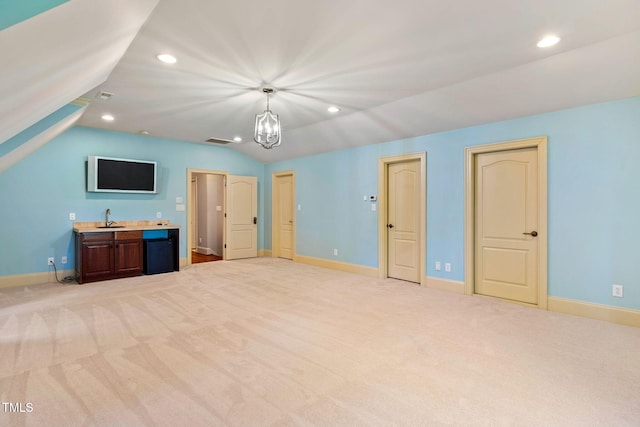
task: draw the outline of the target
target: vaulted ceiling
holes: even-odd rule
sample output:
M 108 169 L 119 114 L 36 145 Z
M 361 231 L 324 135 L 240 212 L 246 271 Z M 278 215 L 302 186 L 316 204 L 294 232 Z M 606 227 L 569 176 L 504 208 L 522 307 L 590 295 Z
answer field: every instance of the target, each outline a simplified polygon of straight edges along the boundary
M 6 103 L 7 94 L 35 104 L 50 92 L 60 93 L 56 100 L 67 102 L 82 96 L 92 101 L 77 124 L 132 133 L 148 132 L 151 136 L 204 143 L 209 138 L 231 139 L 239 135 L 245 142 L 225 145 L 266 163 L 322 152 L 410 137 L 598 102 L 640 95 L 640 3 L 636 0 L 546 0 L 524 1 L 500 0 L 400 0 L 393 2 L 374 0 L 275 0 L 271 1 L 153 0 L 110 1 L 72 0 L 31 19 L 42 21 L 37 26 L 27 21 L 0 32 L 0 42 L 7 31 L 21 31 L 19 38 L 12 38 L 12 52 L 21 62 L 9 68 L 17 84 L 0 83 Z M 252 141 L 254 115 L 263 111 L 267 101 L 260 88 L 267 86 L 277 89 L 270 108 L 282 118 L 283 138 L 282 146 L 266 151 Z M 558 45 L 545 49 L 536 48 L 536 41 L 551 32 L 562 38 Z M 166 52 L 178 58 L 176 64 L 163 64 L 155 56 Z M 56 49 L 36 49 L 33 44 L 49 45 L 53 39 Z M 106 101 L 96 96 L 101 90 L 114 94 Z M 332 104 L 342 109 L 335 115 L 326 110 Z M 100 118 L 107 112 L 116 120 L 107 123 Z M 27 72 L 29 81 L 19 77 Z

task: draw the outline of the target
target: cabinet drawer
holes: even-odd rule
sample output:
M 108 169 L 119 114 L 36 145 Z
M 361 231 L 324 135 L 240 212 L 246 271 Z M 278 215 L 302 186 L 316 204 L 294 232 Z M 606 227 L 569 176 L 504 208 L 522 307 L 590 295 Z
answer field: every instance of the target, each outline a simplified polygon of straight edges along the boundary
M 80 239 L 82 242 L 101 241 L 106 241 L 113 240 L 113 232 L 89 232 L 87 233 L 83 233 L 79 234 Z
M 142 239 L 142 230 L 137 230 L 133 231 L 118 231 L 114 232 L 115 236 L 115 240 L 133 240 Z

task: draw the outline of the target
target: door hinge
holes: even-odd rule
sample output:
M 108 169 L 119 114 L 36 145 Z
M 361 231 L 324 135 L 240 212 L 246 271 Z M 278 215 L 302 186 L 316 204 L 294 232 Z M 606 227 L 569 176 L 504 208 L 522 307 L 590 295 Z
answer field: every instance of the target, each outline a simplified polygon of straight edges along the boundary
M 227 217 L 227 213 L 225 213 L 224 215 L 225 219 Z
M 225 250 L 227 247 L 227 245 L 225 243 L 224 246 Z

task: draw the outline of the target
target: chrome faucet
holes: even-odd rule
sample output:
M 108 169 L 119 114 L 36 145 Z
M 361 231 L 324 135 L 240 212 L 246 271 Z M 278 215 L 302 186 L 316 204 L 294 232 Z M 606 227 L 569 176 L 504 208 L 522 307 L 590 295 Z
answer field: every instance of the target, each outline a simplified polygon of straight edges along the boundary
M 105 226 L 107 227 L 109 227 L 117 222 L 114 221 L 110 221 L 109 218 L 109 217 L 111 213 L 111 211 L 112 210 L 108 209 L 106 211 Z

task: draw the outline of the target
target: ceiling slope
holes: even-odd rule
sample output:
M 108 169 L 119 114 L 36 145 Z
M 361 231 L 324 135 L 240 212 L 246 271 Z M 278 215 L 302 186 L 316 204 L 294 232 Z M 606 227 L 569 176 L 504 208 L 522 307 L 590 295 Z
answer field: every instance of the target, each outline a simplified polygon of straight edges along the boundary
M 244 144 L 235 146 L 238 150 L 267 163 L 307 155 L 425 135 L 580 106 L 640 95 L 640 31 L 632 33 L 533 62 L 409 97 L 364 111 L 336 118 L 330 122 L 322 122 L 289 131 L 286 135 L 286 148 L 280 151 L 264 150 L 256 144 Z
M 81 125 L 133 133 L 146 132 L 155 137 L 204 143 L 209 138 L 230 140 L 239 135 L 244 143 L 225 145 L 266 163 L 333 150 L 421 135 L 598 102 L 640 95 L 638 88 L 640 48 L 640 1 L 636 0 L 395 0 L 325 0 L 321 1 L 277 0 L 265 2 L 254 0 L 169 0 L 160 2 L 106 82 L 85 95 L 93 98 L 99 89 L 115 94 L 108 101 L 94 100 L 79 121 Z M 260 88 L 267 86 L 277 89 L 270 106 L 282 119 L 283 145 L 267 151 L 253 143 L 253 119 L 265 109 L 266 99 Z M 561 43 L 549 49 L 538 49 L 535 42 L 550 32 L 561 36 Z M 179 59 L 174 65 L 161 64 L 156 58 L 158 53 L 171 53 Z M 117 119 L 107 124 L 99 118 L 107 111 Z M 326 107 L 335 104 L 343 110 L 332 116 Z
M 73 0 L 0 31 L 0 45 L 3 55 L 0 68 L 0 144 L 79 97 L 94 87 L 105 81 L 157 4 L 159 0 Z

